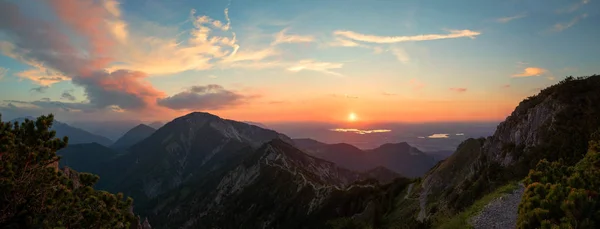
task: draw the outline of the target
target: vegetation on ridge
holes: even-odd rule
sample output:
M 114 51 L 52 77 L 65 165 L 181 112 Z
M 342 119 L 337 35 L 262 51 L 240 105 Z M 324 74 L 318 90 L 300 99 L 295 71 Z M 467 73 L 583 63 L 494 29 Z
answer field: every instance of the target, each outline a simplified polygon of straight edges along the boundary
M 93 186 L 99 178 L 95 175 L 75 172 L 68 169 L 58 170 L 58 159 L 56 151 L 67 146 L 68 138 L 59 139 L 55 138 L 56 132 L 49 130 L 53 122 L 53 115 L 39 117 L 36 121 L 26 120 L 21 123 L 2 122 L 0 117 L 0 228 L 128 228 L 135 219 L 130 210 L 132 203 L 132 198 L 124 199 L 122 194 L 115 195 L 107 192 L 94 190 Z
M 518 229 L 543 228 L 598 228 L 600 224 L 600 203 L 598 199 L 600 188 L 600 130 L 594 136 L 590 143 L 586 156 L 574 166 L 568 166 L 562 161 L 549 162 L 548 160 L 542 160 L 537 164 L 536 168 L 531 170 L 524 183 L 528 185 L 519 207 Z

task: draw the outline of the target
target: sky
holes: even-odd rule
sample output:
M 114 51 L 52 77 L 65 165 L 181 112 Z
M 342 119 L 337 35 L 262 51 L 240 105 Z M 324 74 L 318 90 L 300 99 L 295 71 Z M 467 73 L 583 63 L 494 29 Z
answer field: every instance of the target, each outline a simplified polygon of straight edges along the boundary
M 467 0 L 460 1 L 308 0 L 223 0 L 0 0 L 0 111 L 4 118 L 52 113 L 62 120 L 167 120 L 195 111 L 209 112 L 230 119 L 263 122 L 404 122 L 409 123 L 491 121 L 503 120 L 525 98 L 569 75 L 584 76 L 600 73 L 600 25 L 600 2 L 592 0 L 517 0 L 495 1 Z

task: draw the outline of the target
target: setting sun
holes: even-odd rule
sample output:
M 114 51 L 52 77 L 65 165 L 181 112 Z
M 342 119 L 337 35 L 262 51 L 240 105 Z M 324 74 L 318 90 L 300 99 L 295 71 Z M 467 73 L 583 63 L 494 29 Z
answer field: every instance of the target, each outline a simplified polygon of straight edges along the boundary
M 353 122 L 357 120 L 357 117 L 355 113 L 350 113 L 348 116 L 348 121 Z

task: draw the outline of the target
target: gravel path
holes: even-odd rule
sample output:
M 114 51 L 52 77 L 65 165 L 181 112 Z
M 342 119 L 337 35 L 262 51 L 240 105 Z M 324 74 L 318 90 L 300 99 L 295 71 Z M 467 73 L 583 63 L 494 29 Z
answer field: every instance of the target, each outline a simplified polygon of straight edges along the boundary
M 518 206 L 525 189 L 523 185 L 519 183 L 519 188 L 514 191 L 510 194 L 507 194 L 499 198 L 494 200 L 484 207 L 480 214 L 471 218 L 471 225 L 476 229 L 511 229 L 516 227 L 518 212 Z

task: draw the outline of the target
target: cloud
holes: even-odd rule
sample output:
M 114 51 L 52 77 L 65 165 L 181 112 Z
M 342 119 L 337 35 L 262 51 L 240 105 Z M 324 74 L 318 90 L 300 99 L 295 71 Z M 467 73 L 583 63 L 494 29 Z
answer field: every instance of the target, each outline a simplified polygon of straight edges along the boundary
M 509 88 L 512 86 L 509 84 L 505 84 L 507 85 L 504 85 L 501 87 L 505 88 Z
M 39 111 L 50 113 L 54 111 L 69 112 L 89 112 L 99 110 L 86 103 L 66 103 L 58 101 L 53 101 L 48 98 L 43 98 L 43 99 L 35 101 L 4 100 L 0 104 L 0 108 L 8 109 L 12 109 L 12 111 L 28 112 Z
M 190 30 L 181 32 L 181 34 L 189 35 L 189 39 L 181 40 L 175 33 L 169 37 L 161 36 L 144 36 L 143 32 L 132 32 L 128 42 L 119 46 L 118 56 L 121 63 L 111 65 L 109 70 L 122 69 L 129 69 L 143 71 L 150 75 L 167 75 L 190 70 L 204 70 L 213 68 L 215 60 L 219 60 L 227 58 L 233 62 L 243 58 L 234 58 L 238 53 L 240 47 L 237 43 L 237 38 L 235 32 L 230 32 L 231 28 L 231 24 L 228 14 L 228 8 L 224 12 L 227 22 L 223 22 L 204 15 L 196 15 L 196 10 L 190 10 L 189 21 L 193 25 Z M 216 32 L 229 34 L 220 36 Z
M 526 14 L 518 14 L 520 15 L 516 15 L 507 17 L 497 18 L 495 21 L 499 23 L 506 23 L 515 20 L 523 18 L 527 16 Z
M 383 92 L 382 95 L 387 96 L 395 96 L 398 94 L 393 93 Z
M 552 31 L 556 32 L 560 32 L 573 26 L 579 22 L 581 20 L 587 17 L 589 15 L 585 14 L 581 14 L 581 15 L 576 16 L 571 20 L 568 22 L 562 23 L 558 23 L 553 26 Z
M 6 41 L 0 41 L 0 52 L 4 55 L 24 63 L 34 68 L 26 70 L 15 73 L 17 77 L 28 79 L 42 86 L 49 86 L 55 83 L 63 81 L 70 79 L 63 74 L 52 68 L 48 67 L 38 60 L 25 57 L 23 52 L 26 52 L 26 50 L 20 49 L 11 43 Z
M 467 37 L 473 39 L 477 36 L 481 34 L 480 32 L 468 30 L 449 30 L 450 33 L 446 34 L 428 34 L 409 36 L 384 36 L 370 35 L 362 34 L 351 31 L 347 31 L 337 30 L 339 31 L 334 31 L 334 35 L 346 38 L 347 39 L 364 42 L 371 43 L 395 43 L 413 41 L 425 41 L 430 40 L 449 39 Z
M 354 96 L 346 94 L 340 95 L 341 94 L 337 94 L 333 93 L 335 94 L 328 94 L 332 97 L 340 98 L 351 99 L 356 99 L 360 98 L 358 96 Z
M 460 93 L 466 92 L 467 90 L 467 88 L 450 88 L 449 90 Z
M 46 72 L 46 76 L 56 79 L 70 78 L 73 83 L 83 87 L 91 104 L 98 108 L 117 106 L 124 109 L 142 109 L 152 105 L 157 97 L 164 95 L 143 80 L 147 75 L 143 72 L 123 70 L 117 70 L 109 72 L 105 70 L 114 58 L 110 55 L 117 38 L 112 37 L 106 22 L 112 20 L 115 12 L 111 12 L 98 2 L 59 0 L 48 1 L 60 20 L 64 24 L 58 25 L 24 16 L 16 5 L 4 1 L 0 2 L 0 29 L 12 38 L 12 42 L 8 41 L 3 43 L 3 53 L 32 66 L 37 73 Z M 73 32 L 68 35 L 62 33 L 62 26 L 68 26 Z M 74 38 L 81 42 L 73 42 Z
M 526 67 L 523 72 L 512 75 L 512 77 L 524 77 L 539 76 L 549 71 L 547 70 L 542 68 L 534 67 Z
M 332 75 L 337 76 L 341 76 L 343 75 L 337 72 L 331 70 L 334 69 L 339 69 L 343 67 L 342 63 L 320 62 L 314 60 L 306 59 L 307 60 L 302 60 L 287 68 L 288 71 L 297 72 L 307 70 L 311 71 L 315 71 Z
M 194 86 L 187 90 L 166 98 L 158 99 L 158 104 L 162 106 L 177 110 L 217 110 L 237 105 L 244 101 L 247 97 L 232 91 L 228 91 L 219 85 L 211 84 L 204 86 Z
M 50 86 L 38 86 L 40 87 L 31 88 L 30 91 L 40 93 L 45 93 L 49 87 Z
M 274 36 L 274 41 L 270 44 L 275 45 L 285 43 L 303 43 L 312 42 L 316 39 L 312 36 L 303 35 L 287 34 L 286 33 L 288 30 L 288 28 L 282 30 Z
M 9 71 L 9 69 L 2 67 L 0 67 L 0 79 L 1 79 L 7 75 Z
M 449 134 L 433 134 L 429 136 L 426 138 L 435 139 L 442 139 L 449 138 Z
M 462 133 L 457 133 L 454 135 L 459 136 L 463 136 L 466 134 Z
M 565 13 L 572 13 L 576 11 L 583 6 L 589 3 L 591 1 L 589 0 L 582 0 L 575 3 L 574 4 L 564 8 L 556 10 L 558 11 L 556 12 L 560 14 Z
M 338 47 L 367 47 L 366 45 L 360 44 L 354 41 L 347 39 L 346 39 L 339 37 L 335 37 L 334 40 L 328 43 L 329 46 Z
M 414 78 L 409 81 L 409 86 L 411 86 L 413 90 L 419 90 L 425 87 L 425 84 L 421 82 L 417 79 L 414 79 Z
M 330 129 L 330 131 L 339 132 L 346 132 L 359 134 L 364 135 L 364 134 L 379 133 L 384 133 L 391 132 L 391 130 L 385 129 L 364 130 L 356 129 L 349 129 L 341 128 L 337 128 L 335 129 Z
M 61 95 L 61 99 L 72 101 L 75 101 L 76 99 L 77 98 L 73 95 L 72 94 L 72 90 L 65 90 Z
M 405 50 L 401 48 L 396 47 L 391 49 L 392 54 L 396 57 L 396 59 L 402 63 L 407 63 L 410 61 L 410 57 L 408 55 L 405 51 Z

